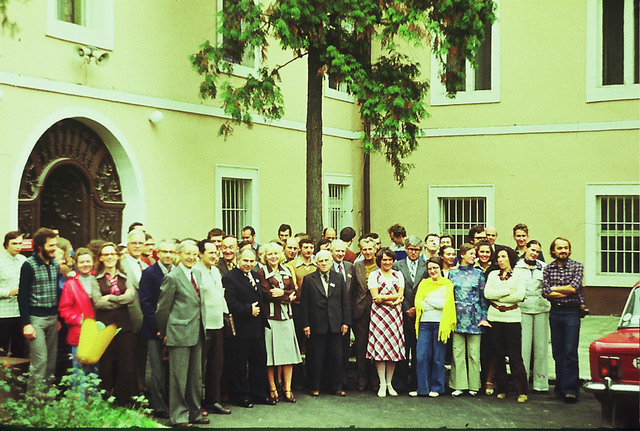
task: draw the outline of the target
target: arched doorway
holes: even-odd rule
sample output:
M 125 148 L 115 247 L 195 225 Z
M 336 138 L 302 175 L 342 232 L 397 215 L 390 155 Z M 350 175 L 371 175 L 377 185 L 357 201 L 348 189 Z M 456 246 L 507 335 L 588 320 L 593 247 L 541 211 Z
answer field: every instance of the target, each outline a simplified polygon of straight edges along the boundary
M 43 226 L 57 228 L 61 236 L 69 239 L 74 247 L 85 246 L 92 238 L 118 242 L 121 232 L 123 204 L 119 177 L 112 157 L 99 136 L 90 128 L 77 120 L 65 119 L 54 124 L 38 140 L 27 161 L 22 177 L 19 194 L 18 217 L 19 228 L 24 232 L 31 233 Z

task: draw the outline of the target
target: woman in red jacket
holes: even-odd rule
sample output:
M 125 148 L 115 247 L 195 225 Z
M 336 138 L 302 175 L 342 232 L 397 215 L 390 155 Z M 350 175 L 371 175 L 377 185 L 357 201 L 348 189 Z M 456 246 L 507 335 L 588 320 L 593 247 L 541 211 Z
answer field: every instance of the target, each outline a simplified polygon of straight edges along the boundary
M 86 370 L 77 360 L 77 352 L 81 326 L 82 321 L 86 318 L 95 318 L 95 314 L 90 295 L 93 284 L 97 284 L 95 277 L 91 273 L 93 266 L 93 257 L 91 251 L 86 248 L 79 248 L 74 255 L 77 271 L 76 275 L 68 279 L 64 284 L 59 304 L 59 309 L 60 315 L 64 320 L 68 327 L 67 342 L 71 347 L 74 374 L 79 375 L 79 370 L 84 370 L 85 375 L 90 372 L 97 373 L 97 368 L 95 365 Z M 74 388 L 77 382 L 74 379 Z

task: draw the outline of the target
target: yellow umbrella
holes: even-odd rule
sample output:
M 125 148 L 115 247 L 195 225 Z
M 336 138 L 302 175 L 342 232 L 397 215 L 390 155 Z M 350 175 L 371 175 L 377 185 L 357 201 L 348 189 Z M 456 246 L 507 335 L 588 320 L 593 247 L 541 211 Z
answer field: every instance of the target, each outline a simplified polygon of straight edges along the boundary
M 91 365 L 97 363 L 111 341 L 120 330 L 114 323 L 106 326 L 101 322 L 97 322 L 92 318 L 87 318 L 82 321 L 77 354 L 77 361 L 85 365 Z

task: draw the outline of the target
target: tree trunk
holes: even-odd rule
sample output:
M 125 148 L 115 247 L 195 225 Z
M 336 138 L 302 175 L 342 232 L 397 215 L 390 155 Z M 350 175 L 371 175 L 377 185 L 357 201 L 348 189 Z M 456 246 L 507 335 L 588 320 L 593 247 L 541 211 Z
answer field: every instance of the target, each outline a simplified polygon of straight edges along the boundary
M 323 211 L 322 192 L 322 147 L 323 143 L 322 118 L 322 102 L 323 76 L 320 72 L 321 66 L 319 51 L 315 48 L 310 48 L 308 54 L 308 76 L 307 99 L 306 142 L 307 147 L 306 162 L 306 232 L 314 237 L 316 241 L 320 238 L 323 227 L 322 216 Z

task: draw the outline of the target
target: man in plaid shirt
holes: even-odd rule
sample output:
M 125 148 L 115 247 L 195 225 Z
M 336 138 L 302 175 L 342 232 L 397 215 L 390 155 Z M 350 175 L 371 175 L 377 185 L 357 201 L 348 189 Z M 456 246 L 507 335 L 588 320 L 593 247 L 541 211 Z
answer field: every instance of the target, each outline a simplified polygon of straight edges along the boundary
M 571 244 L 566 238 L 558 237 L 550 245 L 550 255 L 556 259 L 543 269 L 542 295 L 551 302 L 550 321 L 552 352 L 556 367 L 556 384 L 554 390 L 554 397 L 563 398 L 568 404 L 577 402 L 579 391 L 578 347 L 580 326 L 580 308 L 584 301 L 582 282 L 584 269 L 582 264 L 569 258 L 571 251 Z

